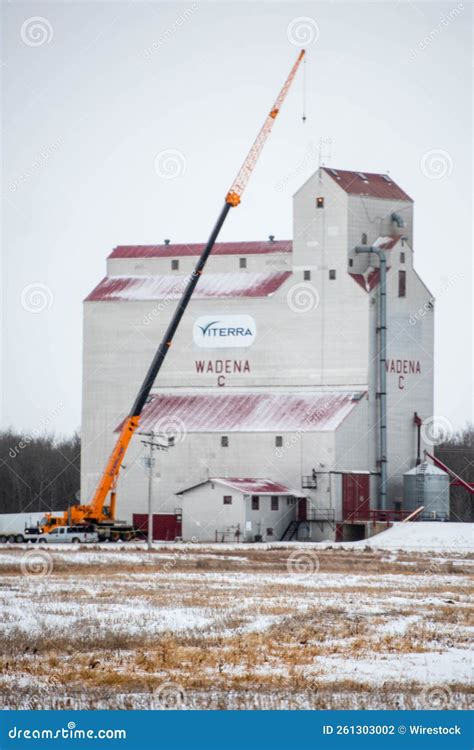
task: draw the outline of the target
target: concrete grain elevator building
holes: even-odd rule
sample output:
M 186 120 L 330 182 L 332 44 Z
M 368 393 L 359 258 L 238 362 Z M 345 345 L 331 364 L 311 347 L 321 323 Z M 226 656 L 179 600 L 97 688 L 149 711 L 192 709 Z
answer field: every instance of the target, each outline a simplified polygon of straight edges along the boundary
M 157 453 L 151 476 L 155 537 L 233 541 L 356 538 L 369 534 L 374 525 L 403 510 L 403 474 L 416 465 L 418 445 L 415 413 L 423 420 L 433 415 L 433 298 L 413 267 L 413 201 L 388 175 L 362 173 L 321 167 L 295 194 L 293 241 L 274 240 L 217 244 L 194 295 L 143 414 L 139 431 L 170 447 Z M 82 446 L 82 499 L 91 494 L 115 441 L 115 431 L 127 413 L 203 245 L 175 245 L 167 242 L 152 246 L 119 246 L 107 257 L 107 275 L 85 299 Z M 127 454 L 118 487 L 118 516 L 145 525 L 149 487 L 148 448 L 136 434 Z M 380 301 L 380 262 L 378 253 L 355 252 L 362 247 L 383 249 L 387 260 L 386 457 L 381 456 Z M 381 459 L 386 458 L 386 498 L 381 506 Z

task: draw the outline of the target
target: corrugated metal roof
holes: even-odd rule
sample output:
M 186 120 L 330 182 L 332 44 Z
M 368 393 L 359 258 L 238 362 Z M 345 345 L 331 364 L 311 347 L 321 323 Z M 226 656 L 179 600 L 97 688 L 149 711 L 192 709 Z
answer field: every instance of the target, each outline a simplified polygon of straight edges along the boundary
M 85 301 L 130 301 L 172 299 L 180 299 L 188 278 L 184 275 L 171 275 L 167 276 L 127 276 L 105 277 L 88 296 Z M 193 299 L 220 297 L 265 297 L 275 292 L 292 273 L 288 271 L 267 273 L 263 272 L 208 273 L 203 275 L 199 282 L 193 295 Z
M 400 241 L 401 237 L 399 234 L 394 236 L 379 236 L 373 244 L 373 246 L 383 248 L 381 249 L 389 250 L 393 249 L 398 242 Z
M 378 285 L 380 277 L 380 270 L 377 268 L 372 270 L 366 275 L 362 274 L 350 273 L 351 277 L 367 292 L 371 291 Z
M 354 408 L 365 392 L 312 391 L 308 393 L 263 393 L 259 392 L 217 393 L 197 393 L 193 395 L 152 394 L 142 413 L 139 431 L 176 435 L 180 438 L 188 432 L 259 432 L 334 431 Z
M 175 494 L 182 494 L 211 482 L 236 490 L 245 494 L 256 495 L 287 495 L 297 497 L 306 497 L 302 493 L 278 482 L 265 478 L 216 478 L 214 477 L 199 484 L 186 488 Z
M 390 176 L 385 174 L 350 171 L 327 167 L 321 167 L 346 193 L 353 194 L 364 195 L 378 198 L 399 200 L 413 202 L 411 197 L 395 183 Z
M 167 244 L 128 246 L 117 246 L 108 257 L 113 258 L 141 258 L 191 256 L 199 256 L 205 247 L 205 243 L 190 243 L 188 244 Z M 292 249 L 292 240 L 274 241 L 268 241 L 261 242 L 257 241 L 243 242 L 217 242 L 213 248 L 212 255 L 243 255 L 277 253 L 290 253 Z

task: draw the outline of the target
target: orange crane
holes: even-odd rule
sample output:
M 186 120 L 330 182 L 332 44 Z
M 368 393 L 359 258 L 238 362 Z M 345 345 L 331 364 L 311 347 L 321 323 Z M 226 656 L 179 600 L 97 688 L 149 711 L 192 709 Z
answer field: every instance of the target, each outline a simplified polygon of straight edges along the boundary
M 231 208 L 239 205 L 243 193 L 272 127 L 304 56 L 306 51 L 301 50 L 273 106 L 269 112 L 241 168 L 226 195 L 225 202 L 205 247 L 191 275 L 173 316 L 143 382 L 128 417 L 123 422 L 119 435 L 99 482 L 89 503 L 73 506 L 61 516 L 54 516 L 47 514 L 41 525 L 42 531 L 47 532 L 59 525 L 75 525 L 81 523 L 93 524 L 97 527 L 108 528 L 116 538 L 126 539 L 133 534 L 133 529 L 115 521 L 116 499 L 116 488 L 122 461 L 132 438 L 139 425 L 142 411 L 160 369 L 172 344 L 173 338 L 226 218 Z

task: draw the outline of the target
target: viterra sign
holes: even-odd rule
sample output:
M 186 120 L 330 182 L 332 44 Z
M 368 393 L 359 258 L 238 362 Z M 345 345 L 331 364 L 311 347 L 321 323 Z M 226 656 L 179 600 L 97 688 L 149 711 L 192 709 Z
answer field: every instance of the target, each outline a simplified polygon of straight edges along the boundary
M 253 318 L 248 315 L 225 315 L 219 316 L 216 315 L 212 316 L 201 316 L 195 321 L 193 329 L 193 338 L 196 345 L 202 348 L 239 348 L 251 346 L 255 340 L 256 336 L 256 324 Z

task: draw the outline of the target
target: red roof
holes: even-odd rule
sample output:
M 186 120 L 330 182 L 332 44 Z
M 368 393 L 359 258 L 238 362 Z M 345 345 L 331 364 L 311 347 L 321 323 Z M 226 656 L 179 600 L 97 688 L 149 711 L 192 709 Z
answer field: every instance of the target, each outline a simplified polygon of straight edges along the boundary
M 221 388 L 218 393 L 198 392 L 194 395 L 152 394 L 143 411 L 140 422 L 140 432 L 154 432 L 175 436 L 177 441 L 184 438 L 187 432 L 289 432 L 303 430 L 308 431 L 334 431 L 354 407 L 365 392 L 330 391 L 314 391 L 303 393 L 222 392 Z
M 171 275 L 167 276 L 131 276 L 105 277 L 88 296 L 85 301 L 138 301 L 172 299 L 180 299 L 188 277 L 184 275 Z M 291 272 L 254 272 L 210 273 L 204 274 L 200 279 L 192 299 L 215 298 L 250 297 L 264 297 L 273 293 L 291 276 Z
M 361 172 L 342 170 L 326 167 L 321 167 L 346 193 L 350 194 L 365 195 L 371 197 L 413 202 L 411 198 L 395 183 L 389 175 L 384 174 Z
M 378 285 L 380 278 L 380 268 L 372 268 L 365 274 L 355 273 L 349 272 L 353 279 L 367 292 L 371 291 Z M 391 250 L 396 246 L 400 239 L 400 236 L 379 236 L 372 246 L 383 248 L 385 250 Z M 390 269 L 390 266 L 387 267 L 387 273 Z
M 169 244 L 129 246 L 117 246 L 108 257 L 113 258 L 144 258 L 190 256 L 199 256 L 205 247 L 205 243 L 192 243 L 188 244 Z M 287 241 L 243 242 L 236 242 L 216 243 L 211 255 L 244 255 L 278 253 L 292 253 L 292 241 Z
M 288 487 L 278 482 L 264 478 L 210 478 L 210 479 L 182 490 L 178 494 L 182 494 L 210 482 L 222 485 L 246 494 L 261 495 L 286 495 L 300 497 L 305 497 L 302 493 Z

